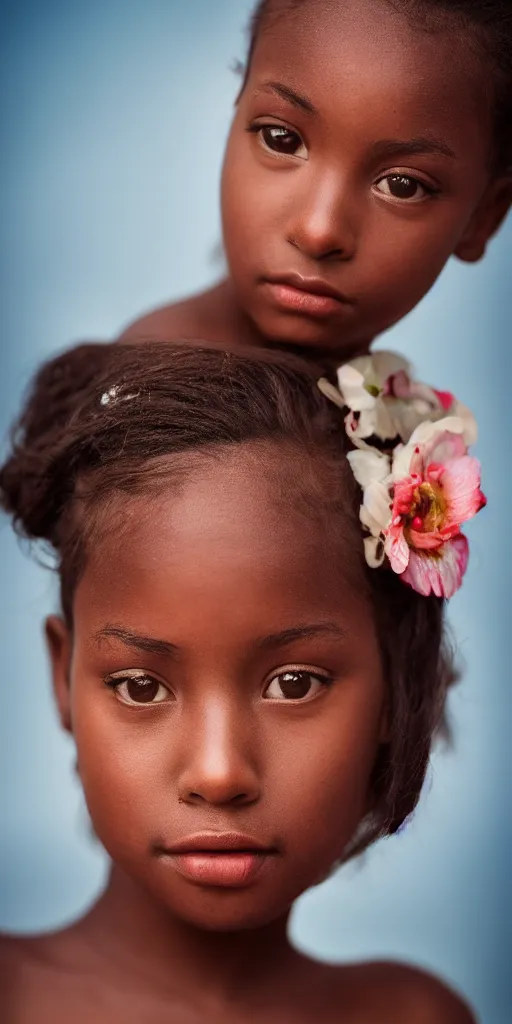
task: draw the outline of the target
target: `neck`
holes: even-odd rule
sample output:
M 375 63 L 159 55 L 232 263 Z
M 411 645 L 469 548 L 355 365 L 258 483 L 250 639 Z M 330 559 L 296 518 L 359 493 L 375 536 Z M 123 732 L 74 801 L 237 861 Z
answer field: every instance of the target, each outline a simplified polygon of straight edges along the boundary
M 252 994 L 261 996 L 261 986 L 275 988 L 301 958 L 290 946 L 287 936 L 287 916 L 259 928 L 224 933 L 204 931 L 179 919 L 119 869 L 114 867 L 106 891 L 81 925 L 82 935 L 90 950 L 117 975 L 127 977 L 154 991 L 170 992 L 189 1001 L 193 993 L 199 1002 L 250 1001 Z

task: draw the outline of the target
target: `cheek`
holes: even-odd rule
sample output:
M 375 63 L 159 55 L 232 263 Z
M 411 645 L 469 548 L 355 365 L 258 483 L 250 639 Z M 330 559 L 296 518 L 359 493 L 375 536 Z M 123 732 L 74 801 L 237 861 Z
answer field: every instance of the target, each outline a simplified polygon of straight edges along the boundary
M 269 770 L 273 783 L 268 795 L 276 822 L 281 822 L 290 844 L 290 851 L 298 865 L 302 864 L 306 872 L 312 869 L 317 877 L 323 876 L 342 853 L 368 808 L 370 793 L 370 780 L 378 749 L 380 718 L 371 716 L 355 721 L 348 715 L 337 715 L 335 708 L 331 717 L 318 728 L 298 730 L 295 742 L 285 737 L 279 744 L 279 753 L 273 755 Z M 271 752 L 277 738 L 268 736 L 267 749 Z M 317 880 L 309 878 L 308 885 Z
M 273 173 L 259 163 L 252 151 L 255 142 L 253 138 L 240 137 L 241 129 L 235 129 L 228 143 L 223 169 L 221 188 L 221 203 L 224 241 L 227 251 L 236 254 L 237 260 L 246 261 L 255 247 L 261 248 L 262 243 L 266 245 L 276 233 L 282 216 L 283 205 L 289 195 L 289 185 L 285 174 Z
M 74 709 L 74 733 L 77 749 L 79 771 L 86 801 L 95 831 L 111 855 L 118 855 L 120 846 L 125 849 L 146 847 L 158 806 L 158 798 L 164 787 L 165 749 L 161 731 L 155 730 L 142 720 L 134 725 L 120 721 L 114 710 L 102 701 L 88 703 L 77 699 Z
M 366 309 L 393 318 L 404 315 L 417 304 L 433 285 L 455 248 L 462 232 L 462 225 L 436 217 L 427 231 L 423 220 L 416 225 L 405 221 L 390 231 L 389 213 L 385 224 L 380 217 L 375 219 L 362 241 L 359 253 L 359 265 L 366 268 L 361 283 L 360 297 L 364 300 Z

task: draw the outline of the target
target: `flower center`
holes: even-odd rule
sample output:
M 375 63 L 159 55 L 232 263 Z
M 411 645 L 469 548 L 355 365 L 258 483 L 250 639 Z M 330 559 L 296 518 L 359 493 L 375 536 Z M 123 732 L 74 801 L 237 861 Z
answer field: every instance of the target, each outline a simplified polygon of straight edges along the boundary
M 446 512 L 446 503 L 441 488 L 430 482 L 422 482 L 414 491 L 413 500 L 407 520 L 407 526 L 417 532 L 431 533 L 436 531 L 442 526 Z

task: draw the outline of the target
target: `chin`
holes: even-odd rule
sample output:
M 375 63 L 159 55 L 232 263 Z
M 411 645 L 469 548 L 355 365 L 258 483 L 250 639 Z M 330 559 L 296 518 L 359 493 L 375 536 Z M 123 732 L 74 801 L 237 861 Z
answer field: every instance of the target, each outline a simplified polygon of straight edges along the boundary
M 281 902 L 269 904 L 255 891 L 235 894 L 219 890 L 215 892 L 197 888 L 196 893 L 190 893 L 188 898 L 170 901 L 165 901 L 170 912 L 185 923 L 200 930 L 210 932 L 228 933 L 260 928 L 287 914 L 290 908 Z
M 259 315 L 252 319 L 258 330 L 271 344 L 303 348 L 317 348 L 321 350 L 339 350 L 345 347 L 351 351 L 358 344 L 351 335 L 347 336 L 340 325 L 335 326 L 322 324 L 302 316 L 276 318 L 272 317 L 266 318 Z

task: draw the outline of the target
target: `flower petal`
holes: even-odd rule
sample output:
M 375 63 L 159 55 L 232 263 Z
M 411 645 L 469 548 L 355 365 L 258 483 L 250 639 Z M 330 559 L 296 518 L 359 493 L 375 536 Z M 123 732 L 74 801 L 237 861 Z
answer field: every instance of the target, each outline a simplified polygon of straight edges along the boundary
M 464 435 L 465 427 L 463 417 L 449 416 L 433 422 L 429 421 L 423 422 L 416 428 L 411 437 L 409 443 L 413 445 L 426 445 L 433 442 L 437 436 L 445 433 L 459 435 Z
M 463 421 L 465 425 L 464 434 L 464 440 L 467 447 L 473 446 L 478 441 L 478 429 L 476 421 L 473 415 L 468 407 L 457 401 L 455 401 L 451 410 L 452 414 Z
M 393 452 L 392 473 L 393 480 L 398 481 L 410 475 L 411 469 L 411 464 L 416 450 L 415 446 L 410 443 L 406 445 L 398 445 Z
M 402 525 L 389 528 L 385 541 L 385 552 L 389 560 L 391 568 L 396 574 L 402 574 L 406 569 L 408 565 L 411 553 L 405 537 Z
M 401 578 L 414 589 L 425 596 L 434 593 L 437 597 L 450 598 L 458 590 L 467 567 L 469 554 L 467 539 L 460 533 L 456 538 L 446 543 L 440 553 L 433 557 L 423 553 L 411 551 L 408 565 Z
M 454 408 L 456 403 L 452 392 L 440 391 L 436 389 L 432 389 L 438 400 L 442 408 L 447 412 L 453 412 L 455 415 Z
M 393 403 L 383 398 L 378 398 L 375 403 L 373 433 L 382 440 L 391 440 L 398 436 L 402 436 L 392 409 Z
M 365 382 L 362 374 L 350 364 L 345 364 L 337 370 L 338 386 L 346 406 L 353 411 L 359 411 L 371 409 L 375 403 L 375 397 L 370 394 L 364 386 Z
M 368 565 L 372 568 L 378 568 L 383 562 L 385 555 L 382 540 L 376 537 L 372 536 L 364 539 L 365 558 Z
M 440 481 L 448 505 L 446 521 L 448 525 L 454 523 L 460 524 L 474 516 L 482 506 L 482 497 L 480 489 L 481 475 L 481 469 L 479 461 L 473 457 L 466 455 L 453 461 L 447 463 L 441 476 Z
M 429 443 L 425 444 L 423 449 L 425 463 L 442 465 L 461 458 L 467 454 L 467 448 L 462 433 L 457 434 L 443 431 Z
M 405 373 L 410 379 L 411 375 L 411 366 L 409 362 L 401 356 L 392 352 L 383 350 L 372 353 L 372 366 L 374 374 L 381 382 L 383 387 L 387 379 L 400 373 Z
M 363 504 L 360 511 L 361 522 L 368 527 L 375 536 L 382 534 L 389 528 L 391 521 L 391 501 L 388 487 L 382 482 L 378 481 L 374 481 L 364 490 Z
M 317 382 L 317 385 L 320 391 L 331 401 L 338 406 L 343 409 L 347 406 L 340 391 L 329 381 L 325 378 L 321 377 Z
M 365 450 L 354 450 L 347 453 L 347 459 L 349 462 L 355 478 L 359 485 L 364 489 L 373 481 L 383 481 L 389 476 L 390 470 L 389 458 L 372 447 Z
M 376 433 L 375 427 L 376 425 L 376 403 L 375 399 L 371 408 L 362 410 L 359 415 L 358 421 L 354 433 L 355 437 L 364 439 L 370 437 Z

